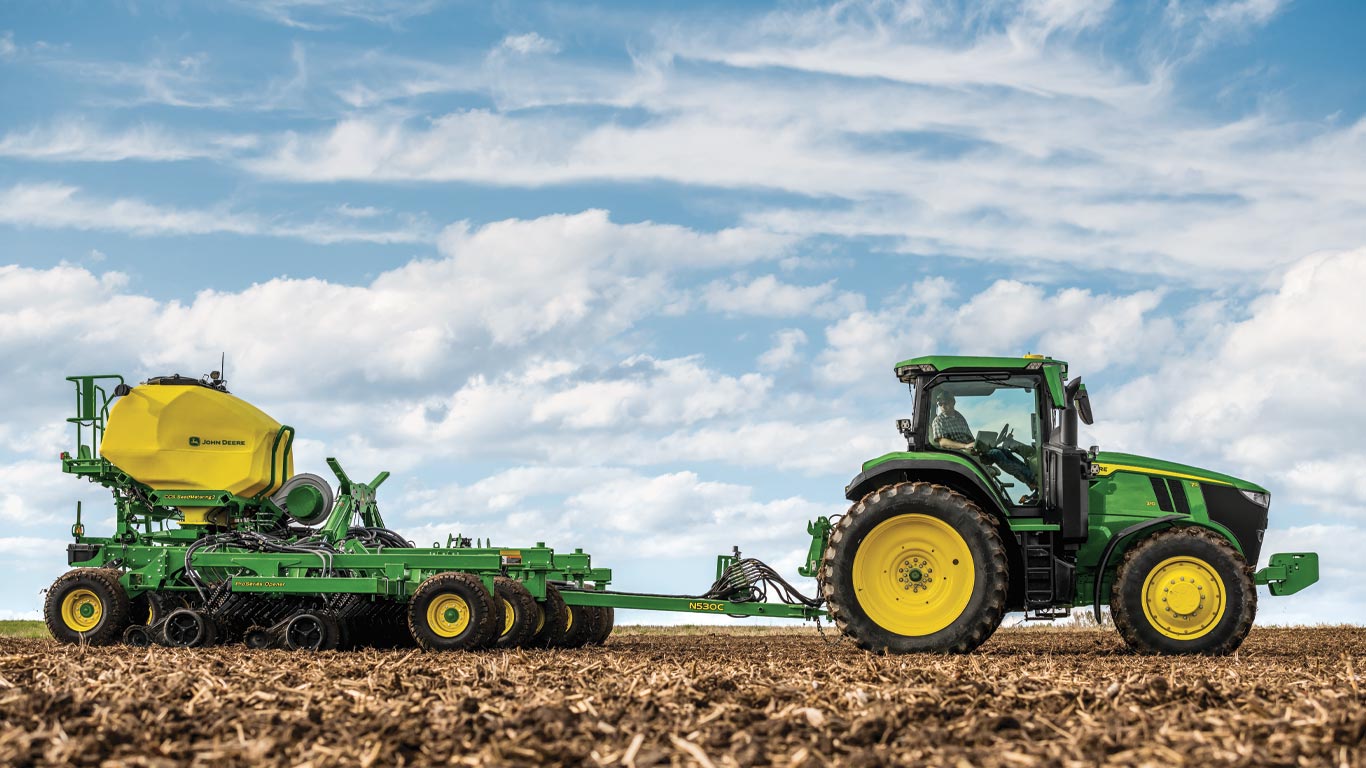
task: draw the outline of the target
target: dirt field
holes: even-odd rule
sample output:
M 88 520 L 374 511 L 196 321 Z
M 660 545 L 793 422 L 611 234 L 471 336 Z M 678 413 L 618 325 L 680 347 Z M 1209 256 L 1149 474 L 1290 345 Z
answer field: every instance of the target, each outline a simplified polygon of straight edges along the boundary
M 507 765 L 881 765 L 954 766 L 1235 764 L 1240 765 L 1366 765 L 1365 628 L 1256 629 L 1237 657 L 1224 659 L 1141 657 L 1124 652 L 1113 632 L 1102 630 L 1003 630 L 976 654 L 964 657 L 877 657 L 808 633 L 699 634 L 622 632 L 601 649 L 440 655 L 405 650 L 310 654 L 222 647 L 203 651 L 58 646 L 50 640 L 0 638 L 0 765 L 401 765 L 435 763 Z

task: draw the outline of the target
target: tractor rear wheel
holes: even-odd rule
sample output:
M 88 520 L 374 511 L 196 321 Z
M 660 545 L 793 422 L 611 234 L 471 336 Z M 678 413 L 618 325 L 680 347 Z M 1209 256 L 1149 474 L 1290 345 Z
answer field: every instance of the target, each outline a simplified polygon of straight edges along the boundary
M 1005 548 L 997 527 L 975 502 L 947 487 L 923 482 L 904 482 L 880 488 L 858 501 L 833 529 L 823 560 L 822 591 L 836 625 L 863 648 L 883 653 L 936 652 L 966 653 L 990 638 L 1004 616 L 1009 574 Z
M 129 623 L 130 600 L 118 578 L 117 570 L 103 568 L 79 568 L 70 571 L 58 578 L 47 591 L 44 607 L 45 622 L 52 636 L 61 642 L 94 645 L 107 645 L 120 640 L 123 632 Z
M 459 572 L 443 572 L 428 577 L 413 593 L 408 606 L 408 624 L 412 636 L 419 645 L 428 650 L 469 650 L 485 646 L 497 631 L 493 598 L 479 578 L 471 574 Z
M 539 615 L 537 603 L 528 589 L 519 581 L 506 577 L 496 577 L 494 600 L 502 602 L 503 616 L 502 621 L 498 628 L 499 632 L 492 645 L 498 648 L 515 648 L 524 646 L 535 632 Z
M 1256 592 L 1251 568 L 1226 539 L 1210 529 L 1183 525 L 1154 534 L 1129 549 L 1117 569 L 1110 602 L 1112 618 L 1123 639 L 1137 653 L 1226 655 L 1238 649 L 1250 630 L 1256 611 Z

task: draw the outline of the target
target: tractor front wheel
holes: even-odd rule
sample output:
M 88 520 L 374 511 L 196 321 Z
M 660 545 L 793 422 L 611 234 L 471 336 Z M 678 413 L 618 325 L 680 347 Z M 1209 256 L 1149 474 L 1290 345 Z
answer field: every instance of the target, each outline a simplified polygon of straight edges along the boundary
M 979 646 L 995 631 L 1004 616 L 1009 572 L 1004 544 L 996 527 L 976 503 L 948 487 L 922 482 L 905 482 L 883 487 L 859 500 L 833 529 L 822 564 L 822 593 L 837 626 L 864 648 L 882 653 L 939 652 L 965 653 Z
M 111 644 L 119 640 L 129 623 L 130 600 L 120 581 L 118 572 L 112 569 L 100 568 L 79 568 L 68 572 L 56 580 L 47 592 L 44 607 L 45 622 L 54 639 L 68 643 L 83 643 L 94 646 Z
M 1135 651 L 1146 653 L 1223 655 L 1237 650 L 1249 632 L 1256 613 L 1256 593 L 1251 568 L 1226 539 L 1210 529 L 1184 525 L 1156 533 L 1129 549 L 1118 567 L 1110 601 L 1112 617 L 1124 641 Z

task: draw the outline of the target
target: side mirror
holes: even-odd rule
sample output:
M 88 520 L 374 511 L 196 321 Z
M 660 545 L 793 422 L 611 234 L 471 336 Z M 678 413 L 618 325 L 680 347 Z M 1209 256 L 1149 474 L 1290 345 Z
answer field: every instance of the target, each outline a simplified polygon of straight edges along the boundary
M 915 451 L 913 427 L 912 419 L 898 419 L 896 422 L 896 427 L 906 440 L 908 446 L 908 450 Z
M 1091 426 L 1094 422 L 1092 410 L 1086 389 L 1083 384 L 1079 389 L 1075 402 L 1081 422 Z
M 1088 425 L 1093 425 L 1093 416 L 1085 386 L 1080 378 L 1076 378 L 1067 384 L 1065 389 L 1068 406 L 1074 408 L 1082 421 Z

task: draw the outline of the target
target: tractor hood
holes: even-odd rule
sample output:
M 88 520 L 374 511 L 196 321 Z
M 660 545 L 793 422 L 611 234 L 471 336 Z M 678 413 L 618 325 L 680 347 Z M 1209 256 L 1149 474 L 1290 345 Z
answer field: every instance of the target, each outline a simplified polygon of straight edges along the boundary
M 1252 482 L 1209 470 L 1159 459 L 1124 453 L 1102 451 L 1097 454 L 1094 461 L 1098 475 L 1105 476 L 1117 471 L 1132 471 L 1194 480 L 1232 486 L 1238 489 L 1265 493 L 1266 489 Z

